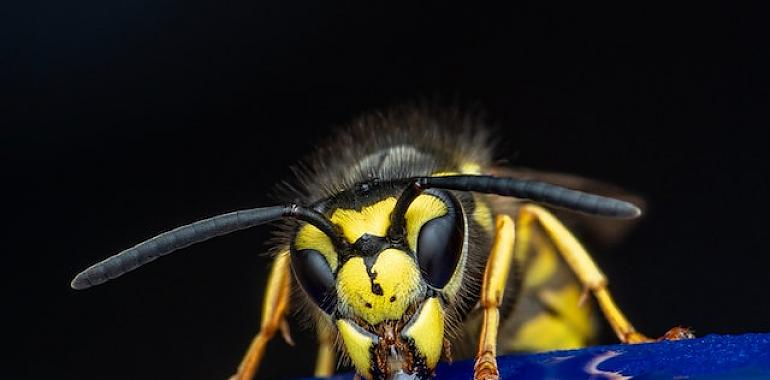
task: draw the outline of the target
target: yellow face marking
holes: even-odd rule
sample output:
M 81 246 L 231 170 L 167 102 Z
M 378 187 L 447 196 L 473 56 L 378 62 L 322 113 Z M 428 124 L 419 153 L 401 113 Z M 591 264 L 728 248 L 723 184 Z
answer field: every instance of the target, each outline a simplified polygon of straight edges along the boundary
M 417 295 L 420 287 L 420 274 L 415 262 L 409 255 L 402 251 L 394 249 L 387 249 L 380 253 L 372 267 L 371 272 L 376 275 L 374 283 L 379 284 L 382 291 L 381 295 L 373 293 L 372 282 L 369 276 L 363 258 L 359 257 L 354 257 L 348 260 L 339 270 L 337 276 L 337 293 L 342 307 L 373 325 L 386 320 L 396 320 L 401 319 L 405 311 Z
M 390 215 L 396 203 L 396 197 L 389 197 L 372 205 L 364 207 L 359 211 L 352 209 L 336 209 L 330 218 L 333 223 L 339 226 L 347 242 L 354 243 L 365 234 L 382 237 L 386 236 L 390 223 Z M 416 249 L 416 243 L 419 230 L 423 224 L 431 219 L 444 215 L 447 207 L 438 198 L 428 195 L 420 195 L 410 206 L 405 216 L 407 224 L 408 234 L 412 249 Z M 295 239 L 295 246 L 297 250 L 306 249 L 313 249 L 318 251 L 323 255 L 333 271 L 337 271 L 338 261 L 337 254 L 329 237 L 314 226 L 307 224 L 300 228 Z
M 434 368 L 439 361 L 443 346 L 444 330 L 444 312 L 437 298 L 430 298 L 425 301 L 411 326 L 404 330 L 403 334 L 413 340 L 419 353 L 425 356 L 428 367 Z
M 371 378 L 370 369 L 371 363 L 370 350 L 372 346 L 376 344 L 375 337 L 371 334 L 366 334 L 346 320 L 341 319 L 336 322 L 337 326 L 346 348 L 346 351 L 356 368 L 358 373 L 369 379 Z
M 446 214 L 448 210 L 444 202 L 434 196 L 427 194 L 421 194 L 412 202 L 405 214 L 407 238 L 407 242 L 413 251 L 417 252 L 417 240 L 420 230 L 424 224 L 431 220 Z
M 390 215 L 396 203 L 396 198 L 390 197 L 371 205 L 364 207 L 359 211 L 352 209 L 336 209 L 331 216 L 332 223 L 337 224 L 341 229 L 346 240 L 351 243 L 355 243 L 360 237 L 366 233 L 376 236 L 385 237 L 390 223 Z
M 338 264 L 337 254 L 332 243 L 330 238 L 324 233 L 314 226 L 309 224 L 306 224 L 300 228 L 295 238 L 295 246 L 298 251 L 304 249 L 311 249 L 319 251 L 324 257 L 331 268 L 332 272 L 336 271 Z

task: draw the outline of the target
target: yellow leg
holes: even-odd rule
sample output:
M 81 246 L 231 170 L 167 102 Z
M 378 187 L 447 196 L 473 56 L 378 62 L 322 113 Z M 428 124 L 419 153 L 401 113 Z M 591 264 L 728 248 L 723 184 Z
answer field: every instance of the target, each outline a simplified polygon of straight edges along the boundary
M 269 277 L 262 308 L 262 316 L 259 332 L 252 341 L 248 350 L 239 366 L 238 371 L 230 380 L 252 380 L 262 359 L 267 344 L 276 332 L 280 329 L 284 338 L 289 344 L 293 344 L 289 334 L 288 325 L 284 317 L 288 308 L 290 291 L 290 257 L 288 251 L 282 251 L 275 259 Z
M 637 343 L 648 342 L 653 340 L 636 331 L 633 325 L 629 322 L 615 303 L 607 289 L 607 279 L 597 266 L 588 253 L 578 241 L 560 221 L 544 208 L 534 205 L 525 205 L 521 207 L 517 222 L 521 231 L 530 229 L 535 221 L 539 222 L 567 263 L 576 275 L 583 286 L 594 294 L 604 315 L 621 342 L 628 343 Z M 679 339 L 693 337 L 687 329 L 676 327 L 668 332 L 663 338 L 668 339 Z
M 487 262 L 482 285 L 481 298 L 480 304 L 483 309 L 483 316 L 481 333 L 474 371 L 474 380 L 493 380 L 500 379 L 496 361 L 497 341 L 499 322 L 499 307 L 502 301 L 514 254 L 513 250 L 515 234 L 514 222 L 506 215 L 501 215 L 496 218 L 496 233 L 493 245 Z
M 329 377 L 334 374 L 336 366 L 335 364 L 336 356 L 333 337 L 331 333 L 332 329 L 332 325 L 325 329 L 325 326 L 319 328 L 318 332 L 319 346 L 316 362 L 315 373 L 314 372 L 315 377 Z

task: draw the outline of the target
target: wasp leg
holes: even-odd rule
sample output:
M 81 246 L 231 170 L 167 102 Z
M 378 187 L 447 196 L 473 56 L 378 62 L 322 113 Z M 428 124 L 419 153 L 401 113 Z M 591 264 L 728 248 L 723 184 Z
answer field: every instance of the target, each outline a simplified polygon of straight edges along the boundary
M 498 380 L 499 376 L 496 359 L 498 329 L 500 320 L 499 311 L 514 255 L 514 246 L 515 230 L 513 220 L 506 215 L 501 215 L 496 218 L 496 232 L 493 245 L 486 266 L 482 286 L 480 303 L 483 310 L 483 317 L 476 362 L 474 368 L 474 380 Z
M 248 350 L 239 366 L 237 373 L 230 378 L 230 380 L 252 380 L 263 357 L 267 343 L 280 328 L 284 339 L 290 344 L 294 344 L 289 334 L 288 325 L 284 318 L 289 305 L 290 287 L 290 257 L 288 251 L 282 251 L 275 259 L 269 277 L 262 308 L 262 316 L 259 332 L 252 341 Z
M 532 223 L 536 221 L 540 224 L 554 243 L 565 260 L 586 290 L 593 292 L 604 315 L 622 343 L 639 343 L 655 341 L 636 331 L 615 303 L 607 289 L 607 279 L 597 266 L 589 254 L 573 235 L 569 231 L 555 216 L 542 207 L 527 204 L 521 207 L 517 222 L 521 231 L 532 227 Z M 691 338 L 692 335 L 689 330 L 679 327 L 674 327 L 661 339 L 676 339 Z
M 322 325 L 322 326 L 318 328 L 318 333 L 319 345 L 314 375 L 317 377 L 328 377 L 334 374 L 336 366 L 336 354 L 334 344 L 334 338 L 331 333 L 333 327 L 331 326 Z

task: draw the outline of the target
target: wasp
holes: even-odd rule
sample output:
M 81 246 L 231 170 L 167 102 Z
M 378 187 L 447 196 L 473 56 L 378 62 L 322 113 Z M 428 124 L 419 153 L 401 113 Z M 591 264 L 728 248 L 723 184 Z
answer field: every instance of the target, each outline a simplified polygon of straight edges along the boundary
M 453 352 L 475 357 L 473 379 L 499 379 L 496 357 L 499 353 L 582 347 L 598 336 L 592 308 L 584 302 L 590 293 L 620 342 L 633 343 L 653 341 L 634 329 L 608 292 L 607 279 L 581 243 L 557 215 L 566 213 L 612 220 L 636 218 L 642 211 L 631 202 L 570 187 L 539 178 L 537 172 L 518 171 L 495 164 L 492 136 L 477 116 L 457 110 L 422 106 L 406 106 L 358 117 L 294 170 L 296 179 L 282 204 L 226 213 L 167 231 L 91 266 L 74 278 L 70 287 L 80 290 L 104 283 L 174 251 L 208 239 L 272 222 L 278 225 L 273 264 L 267 282 L 260 327 L 232 380 L 252 380 L 270 340 L 279 332 L 290 342 L 287 320 L 291 308 L 310 317 L 319 341 L 315 376 L 330 376 L 340 363 L 352 364 L 358 376 L 368 379 L 428 379 L 434 376 L 437 362 L 452 359 Z M 692 337 L 688 329 L 674 328 L 663 337 L 672 339 Z

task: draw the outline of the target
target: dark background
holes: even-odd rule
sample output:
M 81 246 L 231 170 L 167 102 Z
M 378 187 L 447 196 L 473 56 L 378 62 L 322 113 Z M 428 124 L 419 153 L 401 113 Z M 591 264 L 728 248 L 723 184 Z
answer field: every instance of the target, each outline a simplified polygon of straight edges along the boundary
M 261 256 L 270 229 L 258 228 L 194 246 L 101 287 L 82 292 L 69 290 L 69 281 L 82 268 L 171 227 L 230 210 L 267 205 L 273 184 L 290 176 L 287 168 L 316 146 L 317 140 L 360 113 L 425 96 L 438 96 L 485 109 L 505 148 L 498 157 L 518 165 L 582 175 L 618 184 L 645 197 L 650 208 L 620 249 L 595 253 L 598 262 L 611 279 L 615 297 L 638 328 L 656 336 L 677 323 L 694 327 L 696 334 L 770 332 L 766 222 L 770 210 L 767 137 L 769 47 L 765 9 L 721 5 L 675 6 L 644 2 L 633 5 L 520 5 L 507 9 L 412 5 L 405 7 L 266 3 L 257 1 L 113 1 L 47 2 L 4 7 L 0 38 L 1 119 L 0 158 L 3 164 L 4 317 L 9 318 L 3 343 L 17 354 L 4 369 L 13 378 L 131 379 L 135 378 L 224 379 L 233 372 L 257 327 L 268 259 Z M 300 347 L 292 349 L 276 339 L 263 367 L 264 378 L 310 374 L 313 367 L 312 341 L 299 339 L 301 328 L 294 326 Z

